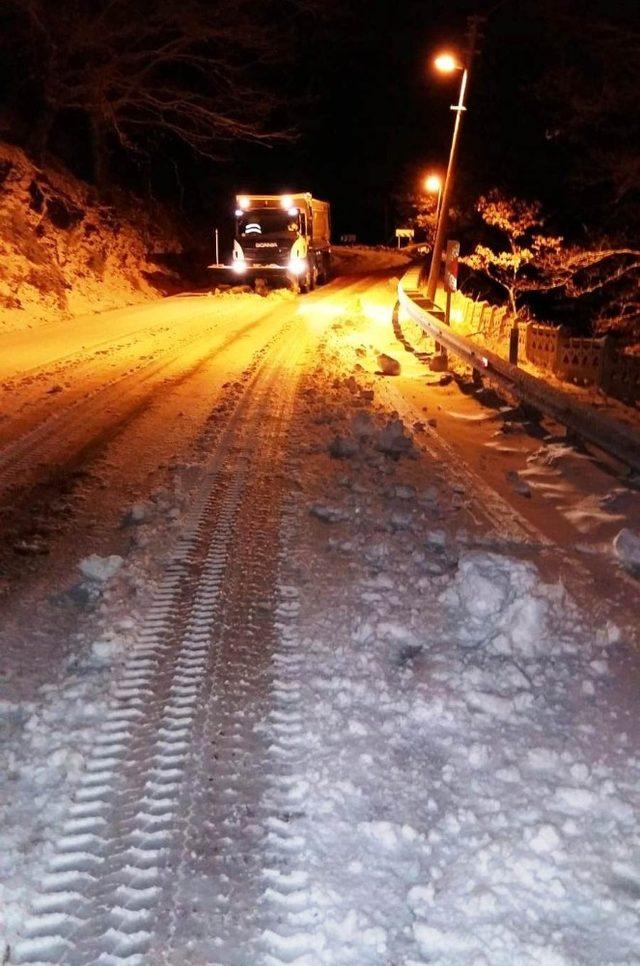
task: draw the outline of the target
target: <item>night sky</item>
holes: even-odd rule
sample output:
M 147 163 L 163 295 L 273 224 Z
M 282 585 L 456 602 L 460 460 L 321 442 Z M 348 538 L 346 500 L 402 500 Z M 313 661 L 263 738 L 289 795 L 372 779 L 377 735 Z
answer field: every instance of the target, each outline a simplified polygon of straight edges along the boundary
M 515 0 L 500 5 L 453 1 L 403 0 L 399 3 L 351 4 L 333 35 L 309 42 L 300 71 L 310 97 L 310 103 L 297 114 L 300 136 L 293 144 L 266 149 L 236 145 L 233 162 L 217 172 L 217 188 L 252 190 L 308 189 L 333 203 L 335 234 L 355 232 L 361 240 L 378 243 L 390 239 L 398 222 L 397 195 L 415 190 L 422 171 L 446 164 L 453 120 L 449 106 L 456 99 L 459 75 L 441 79 L 430 69 L 429 58 L 443 46 L 464 47 L 467 15 L 498 7 L 487 19 L 480 54 L 473 65 L 461 152 L 458 196 L 470 197 L 498 183 L 536 196 L 543 190 L 551 198 L 564 179 L 557 170 L 557 153 L 546 137 L 540 103 L 527 89 L 538 76 L 540 65 L 536 58 L 541 24 Z
M 398 222 L 397 195 L 415 190 L 420 174 L 433 165 L 446 165 L 453 119 L 449 106 L 455 98 L 459 79 L 438 77 L 428 64 L 435 51 L 453 45 L 464 50 L 467 16 L 478 13 L 487 15 L 479 51 L 472 68 L 456 188 L 456 202 L 469 214 L 478 195 L 494 186 L 524 198 L 540 200 L 555 229 L 564 234 L 580 233 L 586 222 L 604 231 L 623 220 L 630 200 L 605 179 L 589 183 L 589 160 L 601 147 L 640 155 L 640 135 L 637 106 L 640 16 L 636 0 L 570 2 L 566 0 L 410 0 L 364 3 L 352 0 L 343 5 L 341 18 L 310 34 L 293 87 L 301 80 L 312 100 L 297 116 L 301 136 L 293 145 L 256 152 L 237 145 L 235 162 L 221 174 L 220 183 L 249 190 L 307 188 L 333 202 L 335 233 L 354 232 L 365 242 L 389 241 Z M 596 97 L 606 90 L 612 117 L 608 126 L 595 116 L 571 143 L 571 108 L 564 105 L 560 87 L 565 81 L 573 83 L 578 99 Z M 610 53 L 597 50 L 603 24 L 620 30 L 631 46 L 622 65 Z M 618 100 L 620 117 L 614 117 Z
M 468 15 L 486 17 L 478 56 L 472 65 L 454 200 L 459 212 L 456 230 L 472 244 L 474 203 L 481 193 L 495 187 L 528 200 L 540 200 L 556 233 L 570 236 L 591 230 L 634 238 L 640 210 L 640 123 L 636 100 L 640 82 L 640 20 L 637 0 L 373 0 L 264 0 L 242 6 L 250 30 L 260 16 L 274 57 L 266 72 L 249 58 L 244 64 L 259 90 L 275 93 L 279 106 L 268 120 L 269 128 L 295 130 L 297 138 L 263 147 L 243 140 L 213 145 L 214 157 L 203 157 L 179 140 L 157 130 L 127 151 L 111 131 L 105 159 L 112 183 L 178 208 L 195 235 L 210 237 L 213 225 L 230 235 L 235 193 L 309 190 L 332 203 L 334 237 L 353 232 L 363 242 L 388 243 L 401 219 L 401 197 L 415 192 L 426 169 L 446 166 L 459 76 L 440 77 L 431 69 L 432 56 L 444 47 L 464 50 Z M 33 29 L 25 0 L 0 7 L 0 134 L 31 149 L 45 102 L 55 85 L 45 69 L 56 60 L 56 36 Z M 96 181 L 90 110 L 59 110 L 47 136 L 46 149 L 81 177 Z M 144 34 L 145 18 L 159 5 L 143 0 L 117 5 L 101 0 L 72 0 L 68 10 L 95 17 L 109 8 L 124 9 Z M 236 8 L 219 0 L 190 0 L 208 22 L 216 23 L 216 11 L 237 16 Z M 57 0 L 39 0 L 38 9 L 49 10 L 60 31 L 67 28 Z M 181 10 L 185 0 L 162 0 L 162 10 Z M 111 54 L 108 48 L 98 53 L 108 65 Z M 584 106 L 576 121 L 576 104 Z

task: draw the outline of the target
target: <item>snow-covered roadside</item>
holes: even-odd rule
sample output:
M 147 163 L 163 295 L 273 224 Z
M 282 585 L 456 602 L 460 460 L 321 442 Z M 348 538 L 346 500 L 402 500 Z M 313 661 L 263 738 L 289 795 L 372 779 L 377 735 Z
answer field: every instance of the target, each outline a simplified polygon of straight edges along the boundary
M 0 772 L 3 776 L 3 793 L 0 799 L 0 953 L 3 962 L 11 962 L 10 953 L 23 926 L 32 900 L 53 853 L 57 835 L 96 739 L 154 593 L 164 564 L 181 532 L 189 493 L 183 481 L 194 473 L 194 466 L 175 466 L 170 486 L 152 493 L 148 502 L 125 509 L 122 525 L 132 529 L 132 550 L 125 560 L 118 556 L 102 557 L 92 554 L 79 560 L 75 585 L 70 574 L 69 605 L 80 608 L 80 629 L 61 651 L 67 655 L 60 667 L 52 670 L 51 683 L 41 687 L 35 701 L 4 699 L 0 701 Z M 6 680 L 2 691 L 11 695 L 11 680 Z
M 347 246 L 333 245 L 332 250 L 333 269 L 335 274 L 346 275 L 395 269 L 401 272 L 406 270 L 412 260 L 413 254 L 409 254 L 405 251 L 381 246 L 351 245 Z
M 335 371 L 335 359 L 323 359 L 306 392 L 308 424 L 316 426 L 317 442 L 302 447 L 296 515 L 285 533 L 280 613 L 281 647 L 274 660 L 276 709 L 271 722 L 274 779 L 269 801 L 273 815 L 267 842 L 266 898 L 273 923 L 264 933 L 265 962 L 388 964 L 636 963 L 640 956 L 640 820 L 640 758 L 627 733 L 630 709 L 621 706 L 610 665 L 632 660 L 616 626 L 592 627 L 589 613 L 580 613 L 560 584 L 546 585 L 538 575 L 532 547 L 509 547 L 495 534 L 482 533 L 465 511 L 469 498 L 450 486 L 445 468 L 416 455 L 407 428 L 379 413 L 374 424 L 364 412 L 370 404 L 366 378 L 346 374 L 329 384 L 322 372 Z
M 633 812 L 638 766 L 611 667 L 624 659 L 626 641 L 613 626 L 589 628 L 589 613 L 579 614 L 559 586 L 545 586 L 535 571 L 535 545 L 487 533 L 469 508 L 471 488 L 450 481 L 450 466 L 417 453 L 422 432 L 376 407 L 369 357 L 355 341 L 349 306 L 334 326 L 336 353 L 319 355 L 317 375 L 305 385 L 299 415 L 299 463 L 289 475 L 293 505 L 287 514 L 279 617 L 283 644 L 274 661 L 276 704 L 269 719 L 274 767 L 268 826 L 264 947 L 267 961 L 380 963 L 636 962 L 638 834 Z M 75 653 L 54 687 L 29 709 L 28 750 L 13 767 L 0 869 L 12 938 L 50 852 L 51 837 L 104 714 L 111 685 L 117 679 L 185 506 L 188 481 L 197 483 L 203 466 L 176 468 L 175 486 L 144 507 L 130 508 L 122 522 L 136 535 L 136 547 L 106 585 L 92 629 L 74 644 Z M 95 585 L 119 565 L 86 557 L 83 571 Z M 379 309 L 380 330 L 390 324 L 385 305 L 366 306 Z M 18 725 L 23 710 L 16 705 L 3 709 Z

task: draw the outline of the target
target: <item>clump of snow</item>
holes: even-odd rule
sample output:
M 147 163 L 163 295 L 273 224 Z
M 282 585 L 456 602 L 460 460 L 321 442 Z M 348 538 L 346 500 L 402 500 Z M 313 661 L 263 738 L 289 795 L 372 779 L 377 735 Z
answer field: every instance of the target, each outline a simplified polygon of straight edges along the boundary
M 549 606 L 549 596 L 556 597 L 558 592 L 541 586 L 534 566 L 531 562 L 513 560 L 500 554 L 471 551 L 460 556 L 456 578 L 440 597 L 441 602 L 456 610 L 467 618 L 459 640 L 461 644 L 477 646 L 482 643 L 491 653 L 512 654 L 524 657 L 534 656 L 547 646 L 545 636 Z
M 429 360 L 429 368 L 431 372 L 446 373 L 449 367 L 447 353 L 435 353 Z
M 92 642 L 91 653 L 98 663 L 103 663 L 107 664 L 112 662 L 114 658 L 122 654 L 128 645 L 126 639 L 120 636 L 115 635 Z
M 380 452 L 396 457 L 403 456 L 410 456 L 414 455 L 414 447 L 412 437 L 406 433 L 404 424 L 399 418 L 389 420 L 386 424 L 377 434 L 375 445 Z
M 347 459 L 356 455 L 359 450 L 357 442 L 352 439 L 338 435 L 336 435 L 329 444 L 329 452 L 331 456 L 337 459 Z
M 381 373 L 390 376 L 400 376 L 401 368 L 399 361 L 395 358 L 385 353 L 380 353 L 377 358 L 378 365 Z
M 348 516 L 342 508 L 321 504 L 315 504 L 311 506 L 309 511 L 311 515 L 325 523 L 336 523 L 344 521 Z
M 154 509 L 152 505 L 148 503 L 137 503 L 130 507 L 128 511 L 123 515 L 122 526 L 133 526 L 143 524 L 149 522 L 152 518 L 154 513 Z
M 106 583 L 115 576 L 122 566 L 124 561 L 122 557 L 115 554 L 104 557 L 96 554 L 93 554 L 82 559 L 78 566 L 82 574 L 90 580 L 100 583 Z
M 334 459 L 351 459 L 355 457 L 365 458 L 371 455 L 372 449 L 387 456 L 397 459 L 404 456 L 415 458 L 416 453 L 412 437 L 400 418 L 391 418 L 378 427 L 366 411 L 360 411 L 350 422 L 350 434 L 340 433 L 331 438 L 327 446 L 328 451 Z M 402 499 L 414 499 L 416 488 L 399 486 L 395 495 Z
M 362 442 L 372 438 L 375 432 L 375 425 L 373 420 L 369 413 L 363 410 L 357 413 L 351 420 L 351 429 L 354 436 Z
M 626 566 L 635 569 L 640 569 L 640 534 L 627 528 L 623 528 L 618 533 L 614 539 L 613 544 L 614 553 L 621 562 Z

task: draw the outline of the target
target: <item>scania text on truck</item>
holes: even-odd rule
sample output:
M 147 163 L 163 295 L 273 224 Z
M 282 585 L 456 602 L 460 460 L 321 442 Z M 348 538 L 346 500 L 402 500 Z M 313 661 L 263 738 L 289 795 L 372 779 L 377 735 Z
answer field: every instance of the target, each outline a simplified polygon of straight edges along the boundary
M 236 227 L 231 269 L 238 275 L 252 282 L 259 278 L 270 279 L 287 279 L 298 291 L 307 292 L 313 289 L 317 282 L 325 282 L 329 276 L 331 256 L 330 237 L 330 203 L 315 199 L 308 193 L 275 195 L 236 195 Z

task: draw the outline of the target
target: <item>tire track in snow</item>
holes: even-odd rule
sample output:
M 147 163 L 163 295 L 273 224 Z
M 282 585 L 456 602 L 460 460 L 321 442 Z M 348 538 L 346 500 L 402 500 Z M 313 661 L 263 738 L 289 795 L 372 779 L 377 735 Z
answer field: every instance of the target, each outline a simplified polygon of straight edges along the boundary
M 57 845 L 24 939 L 15 952 L 13 962 L 83 963 L 121 960 L 141 961 L 152 939 L 157 905 L 176 856 L 172 850 L 189 762 L 194 758 L 192 747 L 196 710 L 213 696 L 202 691 L 211 685 L 206 673 L 220 643 L 220 589 L 229 578 L 228 568 L 235 565 L 235 590 L 250 592 L 260 575 L 252 575 L 243 589 L 248 559 L 239 566 L 230 561 L 230 551 L 240 538 L 233 530 L 242 508 L 252 522 L 271 485 L 272 474 L 246 489 L 246 479 L 261 461 L 260 429 L 268 396 L 287 395 L 277 365 L 265 382 L 263 350 L 256 364 L 256 371 L 219 441 L 210 492 L 196 507 L 174 554 L 135 649 L 125 669 Z M 257 569 L 270 578 L 272 549 L 269 543 L 278 520 L 277 503 L 272 501 L 270 528 L 264 529 Z M 288 411 L 284 406 L 272 437 L 281 447 Z M 286 342 L 288 325 L 272 341 L 272 350 Z M 234 603 L 242 617 L 242 598 Z
M 320 917 L 310 887 L 309 874 L 304 861 L 306 840 L 298 819 L 304 816 L 307 785 L 303 776 L 308 770 L 308 746 L 304 733 L 304 712 L 299 682 L 304 670 L 304 655 L 301 649 L 298 631 L 299 599 L 297 566 L 291 552 L 301 523 L 302 507 L 298 492 L 290 491 L 283 502 L 276 621 L 277 643 L 272 659 L 273 676 L 272 688 L 273 700 L 267 723 L 271 779 L 263 797 L 266 817 L 264 884 L 263 901 L 265 909 L 258 961 L 266 966 L 284 966 L 289 963 L 313 966 L 323 945 L 322 935 L 314 930 Z M 300 463 L 294 456 L 289 462 L 289 474 L 296 477 Z M 292 451 L 300 450 L 300 440 Z
M 99 450 L 140 414 L 146 412 L 154 399 L 197 375 L 218 354 L 223 352 L 255 327 L 255 319 L 220 343 L 208 350 L 187 369 L 175 375 L 167 374 L 170 367 L 180 361 L 185 345 L 174 346 L 160 358 L 130 368 L 98 386 L 61 410 L 54 412 L 35 427 L 0 449 L 0 495 L 19 482 L 23 487 L 26 480 L 47 470 L 61 472 L 65 466 L 84 462 L 92 453 Z M 104 415 L 110 405 L 126 406 L 122 414 L 105 422 Z M 91 433 L 92 423 L 104 427 L 86 441 L 87 430 Z M 67 453 L 60 462 L 60 445 L 66 445 Z M 142 393 L 132 404 L 127 401 L 142 388 Z
M 262 906 L 265 820 L 264 799 L 268 754 L 264 726 L 269 714 L 271 661 L 275 638 L 273 609 L 283 497 L 290 486 L 285 462 L 295 389 L 308 338 L 290 338 L 297 330 L 288 322 L 261 352 L 225 428 L 212 428 L 219 437 L 211 470 L 209 491 L 194 508 L 117 689 L 58 842 L 22 942 L 11 960 L 16 963 L 215 962 L 244 963 L 253 961 Z
M 180 361 L 185 349 L 204 339 L 202 331 L 173 345 L 160 356 L 147 361 L 142 360 L 62 408 L 58 400 L 56 410 L 35 426 L 0 448 L 0 504 L 19 483 L 21 499 L 30 499 L 24 492 L 25 486 L 33 486 L 50 478 L 91 460 L 141 414 L 145 413 L 157 398 L 196 376 L 216 357 L 255 330 L 256 326 L 286 308 L 286 303 L 252 315 L 251 321 L 237 329 L 220 343 L 205 349 L 197 360 L 185 370 L 173 375 L 167 370 Z M 354 293 L 367 288 L 371 281 L 365 280 L 338 283 L 336 292 L 327 291 L 327 296 Z M 120 406 L 121 412 L 105 420 L 108 406 Z M 305 307 L 315 305 L 313 295 L 303 303 Z M 322 302 L 325 297 L 323 290 L 317 290 L 317 300 Z M 61 458 L 61 445 L 67 450 Z
M 261 886 L 263 817 L 260 809 L 268 758 L 261 727 L 268 712 L 270 659 L 273 647 L 274 554 L 277 548 L 283 480 L 281 466 L 291 401 L 290 393 L 278 393 L 276 382 L 266 383 L 255 400 L 257 421 L 262 423 L 258 466 L 251 474 L 231 550 L 233 561 L 222 591 L 217 620 L 219 629 L 217 646 L 211 652 L 206 676 L 216 697 L 199 708 L 195 744 L 180 809 L 182 820 L 177 830 L 179 856 L 163 901 L 167 926 L 158 935 L 149 955 L 152 961 L 172 963 L 201 962 L 252 963 Z M 246 426 L 249 438 L 257 427 Z

